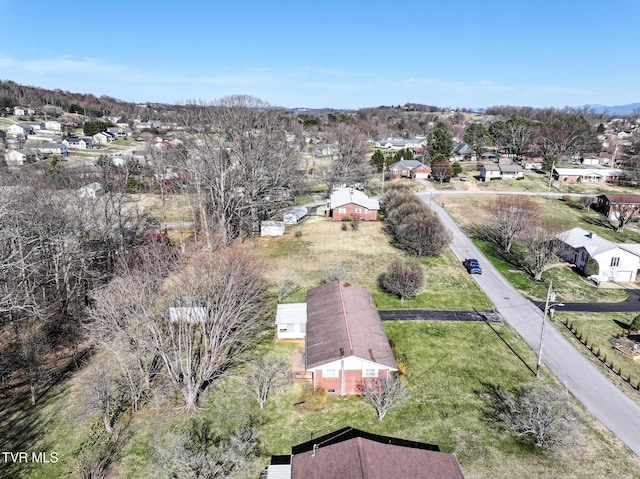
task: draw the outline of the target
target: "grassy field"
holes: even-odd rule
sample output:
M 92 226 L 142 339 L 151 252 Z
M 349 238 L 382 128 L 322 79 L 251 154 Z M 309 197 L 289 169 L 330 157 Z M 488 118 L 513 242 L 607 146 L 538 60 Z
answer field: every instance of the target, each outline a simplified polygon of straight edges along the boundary
M 455 453 L 467 479 L 512 478 L 584 478 L 601 477 L 640 478 L 640 459 L 627 450 L 607 431 L 588 418 L 585 445 L 560 456 L 548 454 L 534 447 L 520 444 L 510 436 L 491 427 L 483 416 L 484 403 L 482 393 L 488 385 L 515 388 L 535 380 L 529 368 L 535 367 L 535 355 L 510 327 L 497 325 L 494 330 L 482 323 L 422 322 L 388 322 L 384 324 L 389 337 L 395 340 L 397 351 L 406 358 L 409 396 L 406 402 L 390 411 L 382 422 L 377 420 L 375 412 L 358 398 L 331 398 L 322 410 L 310 410 L 299 406 L 303 389 L 300 383 L 287 387 L 267 402 L 265 409 L 260 411 L 237 378 L 230 378 L 204 393 L 201 411 L 195 416 L 180 413 L 174 396 L 170 392 L 162 394 L 129 419 L 122 431 L 123 445 L 112 466 L 109 478 L 152 477 L 158 457 L 154 447 L 168 434 L 180 430 L 194 418 L 210 417 L 216 423 L 230 422 L 239 413 L 254 416 L 264 433 L 261 439 L 261 466 L 266 466 L 271 454 L 290 454 L 291 446 L 345 426 L 352 426 L 369 432 L 437 444 L 445 451 Z M 76 470 L 84 454 L 99 439 L 93 434 L 97 418 L 82 393 L 87 371 L 79 371 L 69 382 L 54 387 L 36 408 L 29 408 L 12 427 L 25 426 L 33 435 L 33 441 L 24 448 L 59 452 L 60 461 L 54 464 L 29 464 L 13 470 L 11 477 L 47 478 L 68 477 Z M 299 357 L 300 343 L 284 343 L 266 345 L 287 358 Z M 542 380 L 561 388 L 545 370 Z M 520 356 L 522 361 L 509 349 L 505 342 Z
M 558 224 L 563 231 L 578 226 L 590 230 L 603 237 L 616 242 L 640 242 L 640 234 L 627 227 L 623 233 L 617 233 L 613 227 L 596 212 L 592 210 L 588 211 L 575 202 L 568 202 L 562 199 L 535 198 L 531 199 L 539 204 L 543 217 Z M 600 289 L 585 281 L 565 264 L 559 264 L 543 272 L 543 279 L 552 279 L 555 291 L 558 295 L 558 301 L 573 302 L 606 301 L 619 301 L 627 297 L 623 290 L 609 289 Z M 471 231 L 474 225 L 490 221 L 490 202 L 496 197 L 492 195 L 473 195 L 455 196 L 438 196 L 438 201 L 444 202 L 447 211 L 464 230 Z M 525 273 L 517 268 L 509 261 L 509 257 L 494 245 L 481 241 L 475 242 L 481 249 L 507 278 L 513 284 L 526 296 L 535 300 L 545 299 L 547 285 L 543 283 L 536 283 Z
M 340 261 L 352 277 L 352 282 L 371 291 L 379 309 L 453 309 L 466 310 L 491 308 L 491 303 L 449 251 L 438 258 L 424 258 L 420 260 L 425 265 L 426 285 L 424 292 L 414 298 L 402 302 L 378 289 L 377 278 L 394 258 L 409 256 L 393 246 L 390 237 L 384 233 L 382 222 L 362 222 L 357 230 L 341 231 L 341 224 L 326 218 L 313 216 L 293 227 L 289 227 L 283 237 L 261 238 L 255 241 L 253 251 L 260 258 L 272 281 L 292 273 L 299 279 L 300 287 L 297 293 L 287 299 L 288 303 L 304 301 L 306 290 L 319 284 L 321 271 L 334 267 Z
M 567 323 L 582 338 L 591 345 L 595 353 L 600 352 L 600 357 L 605 358 L 611 369 L 616 372 L 620 371 L 621 375 L 628 379 L 630 383 L 637 387 L 640 383 L 640 365 L 625 357 L 614 349 L 610 340 L 618 335 L 627 335 L 625 325 L 640 313 L 640 306 L 638 312 L 616 313 L 583 313 L 558 311 L 554 318 L 558 328 L 568 336 L 575 337 L 563 324 Z M 576 339 L 576 347 L 586 355 L 595 359 L 594 355 L 583 345 L 579 344 Z M 624 390 L 640 403 L 640 394 L 626 389 Z
M 180 413 L 178 397 L 168 388 L 161 388 L 156 396 L 133 415 L 126 414 L 119 422 L 121 447 L 111 466 L 110 479 L 156 477 L 156 445 L 171 433 L 182 429 L 195 417 L 207 417 L 219 423 L 231 423 L 238 414 L 251 415 L 262 428 L 260 468 L 265 466 L 272 454 L 290 454 L 291 446 L 348 425 L 374 433 L 437 444 L 445 451 L 455 453 L 467 479 L 511 478 L 516 477 L 539 479 L 563 478 L 576 479 L 597 477 L 640 478 L 640 459 L 585 413 L 587 418 L 585 446 L 558 456 L 518 443 L 510 436 L 489 426 L 483 415 L 484 403 L 482 393 L 488 385 L 516 388 L 534 380 L 535 354 L 512 329 L 501 324 L 434 322 L 384 322 L 384 327 L 406 362 L 409 399 L 379 422 L 373 410 L 357 398 L 331 398 L 324 409 L 310 410 L 299 406 L 302 396 L 302 384 L 294 384 L 279 392 L 261 411 L 243 388 L 241 378 L 232 376 L 206 391 L 202 398 L 202 409 L 197 416 Z M 301 287 L 288 301 L 304 301 L 305 289 L 318 285 L 321 271 L 341 262 L 353 277 L 353 282 L 371 290 L 379 308 L 486 309 L 492 305 L 449 251 L 438 258 L 421 259 L 428 280 L 424 293 L 403 303 L 377 290 L 377 278 L 393 258 L 407 256 L 393 246 L 380 223 L 361 223 L 359 230 L 341 231 L 340 224 L 321 217 L 310 217 L 278 238 L 258 238 L 250 246 L 265 267 L 272 282 L 282 275 L 297 276 Z M 86 455 L 98 449 L 104 439 L 95 407 L 88 398 L 86 388 L 91 364 L 50 388 L 34 408 L 26 402 L 3 403 L 0 414 L 0 433 L 3 449 L 58 452 L 59 462 L 44 464 L 21 464 L 0 472 L 0 477 L 39 478 L 73 477 Z M 558 267 L 546 271 L 544 277 L 552 279 L 560 301 L 613 301 L 623 299 L 624 292 L 586 287 L 570 268 Z M 602 318 L 575 315 L 571 319 L 603 345 L 630 317 L 619 315 Z M 540 300 L 546 293 L 546 285 L 530 281 L 524 273 L 513 270 L 489 244 L 479 244 L 501 270 L 529 297 Z M 445 197 L 446 207 L 465 226 L 473 224 L 486 209 L 488 197 Z M 569 223 L 580 224 L 581 212 L 560 200 L 546 200 L 545 214 L 560 216 Z M 264 345 L 296 364 L 301 354 L 299 342 L 274 343 L 269 338 Z M 170 200 L 171 221 L 184 221 L 184 206 L 174 199 Z M 144 208 L 157 209 L 157 197 L 143 197 Z M 543 370 L 542 380 L 560 388 L 548 371 Z

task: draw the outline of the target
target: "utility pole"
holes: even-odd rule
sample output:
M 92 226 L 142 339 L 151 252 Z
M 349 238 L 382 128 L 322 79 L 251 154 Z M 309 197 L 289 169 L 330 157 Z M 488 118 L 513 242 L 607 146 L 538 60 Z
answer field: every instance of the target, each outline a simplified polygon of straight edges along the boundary
M 555 165 L 555 161 L 552 161 L 552 166 L 550 170 L 549 176 L 548 193 L 548 198 L 550 198 L 550 189 L 552 184 L 553 172 Z
M 550 304 L 550 300 L 552 303 L 555 299 L 555 293 L 552 292 L 552 280 L 550 280 L 547 294 L 542 322 L 538 355 L 536 371 L 536 377 L 539 377 L 542 360 L 542 354 L 544 335 L 545 327 L 545 323 L 548 315 L 551 308 L 554 308 L 558 306 L 564 306 L 563 303 Z

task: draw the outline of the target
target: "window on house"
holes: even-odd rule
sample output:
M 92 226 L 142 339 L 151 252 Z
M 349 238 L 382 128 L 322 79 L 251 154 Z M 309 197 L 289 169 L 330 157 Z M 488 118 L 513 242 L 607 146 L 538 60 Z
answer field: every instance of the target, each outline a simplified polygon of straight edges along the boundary
M 326 378 L 336 378 L 338 377 L 338 373 L 336 369 L 328 369 L 323 371 L 323 377 Z
M 339 208 L 338 211 L 341 214 L 345 214 L 346 212 L 346 208 Z
M 619 266 L 620 258 L 618 257 L 612 257 L 611 260 L 610 266 L 612 267 L 616 267 Z
M 364 373 L 364 377 L 377 377 L 377 370 L 373 369 L 365 369 Z
M 360 208 L 356 208 L 355 211 L 355 213 L 361 213 L 362 211 L 362 209 Z
M 370 213 L 369 209 L 365 209 L 365 214 L 369 214 Z

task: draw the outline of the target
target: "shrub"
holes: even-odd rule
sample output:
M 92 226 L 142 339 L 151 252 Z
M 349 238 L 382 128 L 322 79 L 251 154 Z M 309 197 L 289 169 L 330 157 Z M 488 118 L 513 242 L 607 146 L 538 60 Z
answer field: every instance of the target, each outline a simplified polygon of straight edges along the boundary
M 300 231 L 296 231 L 294 235 L 296 238 L 300 238 L 302 236 L 302 232 Z
M 396 258 L 390 264 L 387 271 L 381 275 L 379 279 L 380 285 L 383 290 L 399 297 L 401 301 L 416 296 L 424 287 L 425 280 L 422 265 L 416 261 L 406 261 Z
M 587 262 L 583 270 L 585 276 L 597 276 L 599 273 L 599 265 L 597 261 L 595 259 L 591 258 Z
M 348 227 L 346 222 L 345 222 L 341 224 L 341 230 L 343 231 L 347 231 Z
M 305 389 L 302 400 L 307 408 L 316 410 L 321 409 L 326 405 L 327 401 L 327 395 L 325 390 L 321 387 L 313 387 L 310 383 Z
M 630 323 L 628 327 L 628 330 L 640 330 L 640 315 L 637 315 Z
M 353 220 L 352 216 L 348 215 L 346 215 L 342 217 L 341 221 L 345 222 L 349 222 Z

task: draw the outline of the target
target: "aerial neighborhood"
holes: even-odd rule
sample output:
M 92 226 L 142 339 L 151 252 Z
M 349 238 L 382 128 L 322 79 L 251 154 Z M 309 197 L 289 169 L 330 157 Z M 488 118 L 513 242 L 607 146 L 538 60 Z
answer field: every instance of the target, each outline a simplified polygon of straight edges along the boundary
M 356 110 L 276 108 L 253 96 L 227 96 L 209 104 L 135 103 L 1 82 L 0 113 L 0 405 L 0 441 L 9 477 L 156 477 L 329 478 L 640 477 L 640 116 L 582 109 L 496 107 L 474 110 L 412 104 Z

